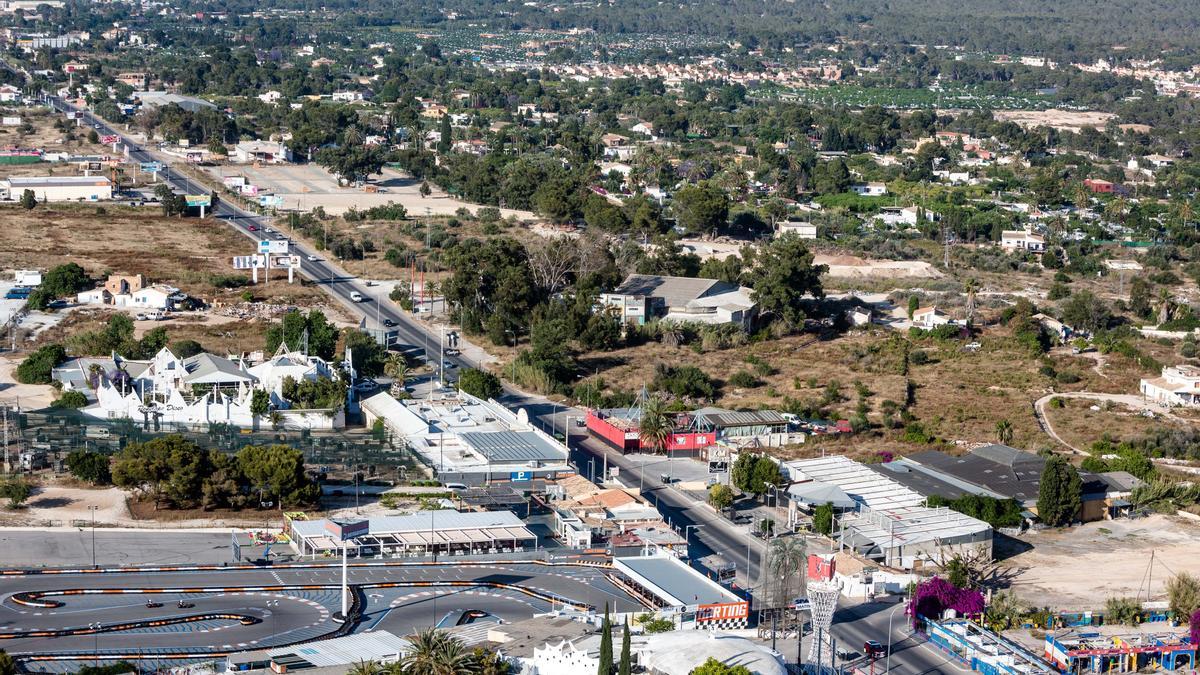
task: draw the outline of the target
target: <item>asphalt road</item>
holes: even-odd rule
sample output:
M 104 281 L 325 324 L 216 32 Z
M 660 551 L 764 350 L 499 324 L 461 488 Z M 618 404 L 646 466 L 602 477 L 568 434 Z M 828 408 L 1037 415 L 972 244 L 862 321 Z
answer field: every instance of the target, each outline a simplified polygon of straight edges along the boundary
M 218 613 L 246 617 L 250 625 L 235 620 L 217 619 L 155 627 L 69 636 L 0 638 L 0 647 L 15 655 L 138 652 L 150 654 L 182 650 L 209 651 L 252 649 L 317 638 L 337 629 L 331 615 L 340 610 L 340 565 L 323 561 L 316 567 L 281 566 L 240 570 L 86 573 L 0 577 L 0 633 L 76 629 L 147 620 L 173 620 L 188 616 Z M 358 629 L 382 628 L 403 634 L 438 621 L 453 610 L 477 609 L 512 622 L 556 607 L 555 598 L 602 607 L 606 603 L 620 611 L 636 611 L 642 606 L 604 578 L 604 569 L 500 562 L 472 565 L 456 562 L 438 566 L 370 563 L 350 566 L 347 580 L 363 594 L 363 620 Z M 28 602 L 62 603 L 55 607 L 34 607 L 14 601 L 14 593 Z M 431 583 L 454 583 L 454 588 L 422 587 Z M 175 604 L 181 599 L 195 606 L 182 608 Z M 61 593 L 88 589 L 95 594 Z M 147 607 L 147 601 L 162 603 L 162 607 Z

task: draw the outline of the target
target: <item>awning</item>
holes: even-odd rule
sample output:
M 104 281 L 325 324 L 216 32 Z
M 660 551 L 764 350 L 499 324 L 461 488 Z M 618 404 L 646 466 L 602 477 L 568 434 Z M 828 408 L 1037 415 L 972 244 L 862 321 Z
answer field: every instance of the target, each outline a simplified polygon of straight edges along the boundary
M 852 508 L 857 504 L 850 496 L 839 487 L 817 481 L 795 484 L 789 487 L 787 492 L 791 500 L 810 505 L 821 505 L 829 503 L 838 508 Z

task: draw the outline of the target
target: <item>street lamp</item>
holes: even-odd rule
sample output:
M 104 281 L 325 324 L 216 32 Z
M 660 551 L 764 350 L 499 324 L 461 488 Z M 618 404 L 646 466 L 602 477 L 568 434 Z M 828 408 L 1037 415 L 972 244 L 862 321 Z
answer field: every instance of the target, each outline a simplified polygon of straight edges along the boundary
M 888 641 L 885 668 L 885 675 L 890 675 L 890 658 L 892 650 L 892 625 L 895 611 L 906 606 L 907 603 L 902 603 L 889 612 L 888 629 Z
M 265 603 L 265 605 L 271 613 L 272 623 L 272 637 L 277 636 L 277 617 L 276 613 L 280 602 L 280 600 L 270 600 Z
M 98 622 L 88 624 L 89 629 L 93 630 L 94 645 L 93 654 L 96 668 L 99 668 L 98 638 L 99 632 L 102 627 L 102 623 Z

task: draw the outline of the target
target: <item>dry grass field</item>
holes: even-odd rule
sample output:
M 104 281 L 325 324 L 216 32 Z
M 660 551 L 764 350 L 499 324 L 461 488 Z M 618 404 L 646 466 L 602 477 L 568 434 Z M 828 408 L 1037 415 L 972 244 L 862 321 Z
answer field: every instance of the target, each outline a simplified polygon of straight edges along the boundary
M 47 108 L 20 108 L 13 112 L 13 116 L 19 116 L 32 127 L 32 132 L 26 133 L 28 128 L 0 126 L 0 147 L 14 147 L 24 149 L 40 149 L 48 153 L 59 153 L 64 152 L 81 155 L 100 155 L 111 154 L 111 147 L 88 143 L 89 127 L 70 127 L 68 134 L 55 128 L 54 123 L 62 116 L 52 114 Z M 40 162 L 42 163 L 0 166 L 0 176 L 67 175 L 82 174 L 82 170 L 70 164 Z

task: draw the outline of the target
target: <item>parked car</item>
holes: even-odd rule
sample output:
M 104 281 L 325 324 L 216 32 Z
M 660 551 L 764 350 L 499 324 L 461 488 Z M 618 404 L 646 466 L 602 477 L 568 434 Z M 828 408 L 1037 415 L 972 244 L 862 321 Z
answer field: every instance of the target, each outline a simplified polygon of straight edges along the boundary
M 383 321 L 383 325 L 386 327 L 393 327 L 397 325 L 395 321 L 389 318 L 385 318 Z
M 872 658 L 880 658 L 886 655 L 886 649 L 880 642 L 873 640 L 868 640 L 864 643 L 863 652 Z

